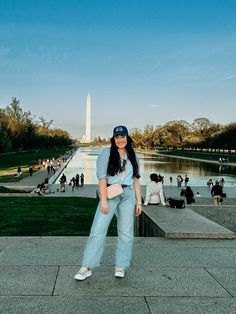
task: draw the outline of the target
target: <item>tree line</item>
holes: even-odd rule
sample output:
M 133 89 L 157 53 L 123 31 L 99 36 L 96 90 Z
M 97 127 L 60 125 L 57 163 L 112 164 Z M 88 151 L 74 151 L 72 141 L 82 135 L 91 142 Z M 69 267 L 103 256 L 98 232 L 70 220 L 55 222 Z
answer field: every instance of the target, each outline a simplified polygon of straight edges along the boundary
M 176 120 L 168 122 L 166 124 L 154 127 L 153 125 L 147 125 L 143 130 L 137 129 L 133 129 L 130 134 L 134 142 L 134 146 L 139 148 L 146 149 L 194 149 L 198 148 L 236 150 L 236 122 L 225 125 L 213 122 L 206 118 L 197 118 L 191 124 L 184 120 Z
M 70 134 L 66 131 L 58 128 L 53 128 L 52 125 L 53 121 L 52 120 L 48 122 L 42 117 L 38 118 L 32 115 L 30 111 L 24 112 L 20 105 L 20 101 L 15 98 L 12 98 L 12 102 L 5 108 L 0 108 L 0 153 L 11 151 L 24 151 L 42 148 L 56 147 L 65 146 L 71 144 Z

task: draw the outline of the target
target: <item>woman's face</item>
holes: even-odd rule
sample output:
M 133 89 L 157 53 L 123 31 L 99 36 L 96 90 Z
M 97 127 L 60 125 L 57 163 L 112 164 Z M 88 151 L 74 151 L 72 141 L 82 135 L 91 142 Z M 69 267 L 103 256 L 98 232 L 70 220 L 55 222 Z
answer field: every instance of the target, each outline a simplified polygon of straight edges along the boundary
M 115 143 L 119 150 L 120 149 L 125 148 L 127 144 L 127 136 L 119 135 L 115 136 L 114 139 Z

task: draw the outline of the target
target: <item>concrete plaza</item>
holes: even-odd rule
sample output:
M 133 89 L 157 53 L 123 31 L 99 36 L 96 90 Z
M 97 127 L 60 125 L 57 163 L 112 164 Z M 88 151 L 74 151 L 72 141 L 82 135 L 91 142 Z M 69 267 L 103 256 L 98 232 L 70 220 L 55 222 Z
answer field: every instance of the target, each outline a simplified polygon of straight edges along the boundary
M 108 238 L 103 260 L 100 268 L 95 268 L 93 276 L 82 282 L 74 281 L 74 275 L 79 268 L 87 237 L 0 237 L 0 313 L 7 314 L 55 313 L 59 314 L 86 313 L 138 313 L 142 314 L 149 313 L 219 313 L 232 314 L 236 312 L 236 240 L 173 240 L 161 238 L 135 238 L 134 250 L 132 265 L 128 270 L 125 278 L 119 279 L 114 277 L 114 258 L 116 238 Z

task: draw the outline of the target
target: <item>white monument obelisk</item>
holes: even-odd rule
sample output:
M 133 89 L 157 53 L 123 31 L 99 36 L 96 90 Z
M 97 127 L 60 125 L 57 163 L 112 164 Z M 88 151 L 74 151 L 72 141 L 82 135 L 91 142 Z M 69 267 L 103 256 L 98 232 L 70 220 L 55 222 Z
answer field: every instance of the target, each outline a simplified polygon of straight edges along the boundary
M 91 98 L 89 92 L 86 99 L 86 134 L 85 139 L 87 143 L 90 143 L 91 141 Z

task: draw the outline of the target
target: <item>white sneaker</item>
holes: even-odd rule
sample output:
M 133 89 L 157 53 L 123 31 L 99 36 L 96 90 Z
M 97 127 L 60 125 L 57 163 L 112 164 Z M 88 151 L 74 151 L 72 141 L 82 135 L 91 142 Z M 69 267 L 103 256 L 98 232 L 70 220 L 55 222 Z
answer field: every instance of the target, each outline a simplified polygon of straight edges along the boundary
M 78 272 L 74 277 L 76 280 L 82 280 L 80 281 L 84 280 L 92 275 L 92 273 L 91 269 L 90 269 L 86 267 L 81 267 L 79 271 Z
M 115 267 L 115 277 L 119 278 L 123 278 L 125 275 L 125 269 L 120 267 Z

